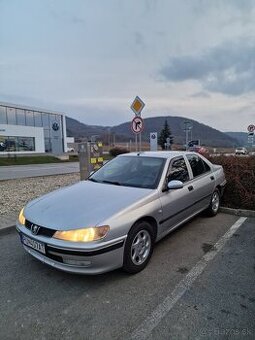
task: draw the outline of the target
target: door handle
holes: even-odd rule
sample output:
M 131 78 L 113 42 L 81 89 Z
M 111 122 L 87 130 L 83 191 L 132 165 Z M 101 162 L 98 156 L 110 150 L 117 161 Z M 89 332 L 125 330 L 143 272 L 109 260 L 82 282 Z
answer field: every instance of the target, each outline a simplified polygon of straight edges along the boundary
M 211 176 L 210 179 L 213 180 L 215 179 L 214 176 Z
M 195 188 L 191 185 L 189 187 L 188 185 L 188 190 L 191 191 Z

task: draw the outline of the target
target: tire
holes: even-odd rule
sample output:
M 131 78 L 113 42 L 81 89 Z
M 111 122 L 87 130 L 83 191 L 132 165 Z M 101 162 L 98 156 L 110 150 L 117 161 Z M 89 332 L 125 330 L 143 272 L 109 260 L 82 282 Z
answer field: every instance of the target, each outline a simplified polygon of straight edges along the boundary
M 123 266 L 123 270 L 131 274 L 135 274 L 143 270 L 147 265 L 151 257 L 153 250 L 154 245 L 155 235 L 153 228 L 148 222 L 144 221 L 139 222 L 132 227 L 129 233 L 125 244 Z
M 216 216 L 219 210 L 220 204 L 220 191 L 217 189 L 215 189 L 211 197 L 210 205 L 209 206 L 206 210 L 206 215 L 211 217 Z

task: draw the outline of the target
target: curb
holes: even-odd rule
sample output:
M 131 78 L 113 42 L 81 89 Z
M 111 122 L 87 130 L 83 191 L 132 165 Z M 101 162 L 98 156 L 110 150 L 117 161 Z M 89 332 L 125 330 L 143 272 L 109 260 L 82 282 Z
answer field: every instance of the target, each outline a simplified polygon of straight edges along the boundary
M 219 211 L 223 213 L 239 216 L 248 217 L 255 217 L 255 211 L 253 210 L 236 209 L 224 207 L 220 207 Z

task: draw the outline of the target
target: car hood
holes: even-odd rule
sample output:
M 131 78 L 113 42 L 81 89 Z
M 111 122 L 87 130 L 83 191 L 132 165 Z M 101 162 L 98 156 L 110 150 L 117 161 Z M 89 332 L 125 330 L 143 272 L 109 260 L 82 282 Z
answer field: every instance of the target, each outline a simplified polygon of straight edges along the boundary
M 25 208 L 24 213 L 26 219 L 38 225 L 53 229 L 62 230 L 69 230 L 98 225 L 110 217 L 138 201 L 148 196 L 154 190 L 139 188 L 118 186 L 109 184 L 97 183 L 89 181 L 82 181 L 71 186 L 54 191 L 30 202 Z

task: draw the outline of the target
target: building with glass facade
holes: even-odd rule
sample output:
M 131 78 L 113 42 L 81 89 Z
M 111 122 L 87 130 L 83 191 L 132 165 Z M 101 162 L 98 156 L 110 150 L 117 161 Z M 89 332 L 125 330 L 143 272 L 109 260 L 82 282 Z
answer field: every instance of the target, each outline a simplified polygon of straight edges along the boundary
M 30 107 L 23 106 L 0 102 L 0 154 L 19 153 L 41 153 L 48 152 L 54 154 L 61 154 L 67 151 L 66 140 L 66 122 L 65 117 L 63 114 Z

